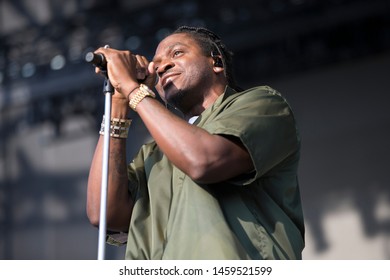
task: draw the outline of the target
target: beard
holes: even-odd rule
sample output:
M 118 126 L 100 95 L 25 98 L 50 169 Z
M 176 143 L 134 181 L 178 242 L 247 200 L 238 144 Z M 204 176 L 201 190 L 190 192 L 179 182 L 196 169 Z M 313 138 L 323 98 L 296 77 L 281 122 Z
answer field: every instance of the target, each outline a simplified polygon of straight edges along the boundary
M 164 101 L 171 106 L 185 114 L 193 109 L 193 107 L 202 103 L 203 102 L 204 94 L 210 82 L 210 76 L 207 72 L 196 69 L 197 70 L 186 73 L 186 77 L 180 77 L 176 80 L 164 86 L 163 91 Z
M 182 110 L 181 108 L 183 103 L 185 99 L 186 94 L 182 91 L 182 90 L 178 89 L 177 90 L 167 101 L 167 103 L 174 107 L 179 109 Z

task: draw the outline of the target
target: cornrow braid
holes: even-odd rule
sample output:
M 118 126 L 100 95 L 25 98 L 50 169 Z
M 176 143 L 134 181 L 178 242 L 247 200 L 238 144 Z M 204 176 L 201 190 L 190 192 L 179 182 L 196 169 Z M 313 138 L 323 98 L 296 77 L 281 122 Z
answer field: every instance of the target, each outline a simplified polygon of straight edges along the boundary
M 181 26 L 175 30 L 172 34 L 183 33 L 189 34 L 196 40 L 206 56 L 216 53 L 221 56 L 225 76 L 227 80 L 229 86 L 234 89 L 240 91 L 241 89 L 236 83 L 233 73 L 233 52 L 227 49 L 227 48 L 220 38 L 213 32 L 203 27 L 199 27 Z

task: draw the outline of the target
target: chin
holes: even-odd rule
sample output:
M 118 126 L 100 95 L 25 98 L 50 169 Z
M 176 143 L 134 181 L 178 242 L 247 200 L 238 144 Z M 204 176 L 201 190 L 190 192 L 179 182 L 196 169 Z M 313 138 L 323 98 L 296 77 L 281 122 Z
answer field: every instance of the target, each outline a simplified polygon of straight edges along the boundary
M 180 91 L 173 95 L 172 95 L 167 99 L 167 103 L 168 103 L 174 107 L 177 108 L 181 108 L 181 107 L 183 100 L 184 94 Z
M 181 99 L 181 96 L 183 96 L 183 91 L 172 84 L 170 86 L 166 86 L 163 91 L 164 93 L 165 100 L 170 103 L 175 102 L 175 100 L 180 99 Z

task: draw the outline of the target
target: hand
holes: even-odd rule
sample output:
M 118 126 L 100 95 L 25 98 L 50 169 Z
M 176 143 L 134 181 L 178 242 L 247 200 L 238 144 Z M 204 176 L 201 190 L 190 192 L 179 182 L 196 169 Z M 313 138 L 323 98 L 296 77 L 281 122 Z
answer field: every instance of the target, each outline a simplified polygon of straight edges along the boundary
M 122 97 L 127 99 L 128 94 L 142 82 L 146 83 L 148 85 L 153 85 L 155 79 L 155 75 L 149 75 L 148 66 L 148 60 L 143 56 L 134 54 L 129 51 L 122 51 L 109 48 L 99 48 L 95 53 L 101 53 L 105 56 L 107 63 L 107 73 L 111 83 L 115 89 L 116 94 L 119 93 Z M 99 68 L 95 68 L 96 73 L 100 73 L 101 69 Z
M 138 74 L 137 78 L 138 82 L 142 83 L 146 85 L 151 89 L 155 87 L 156 77 L 157 77 L 155 72 L 153 68 L 151 70 L 150 65 L 154 63 L 149 63 L 149 61 L 144 56 L 136 55 L 137 61 L 137 74 Z

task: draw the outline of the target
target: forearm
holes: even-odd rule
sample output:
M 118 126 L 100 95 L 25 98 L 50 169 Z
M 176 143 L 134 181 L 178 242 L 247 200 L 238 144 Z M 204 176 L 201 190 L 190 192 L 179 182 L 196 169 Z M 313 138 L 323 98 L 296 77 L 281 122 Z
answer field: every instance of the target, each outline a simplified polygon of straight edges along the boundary
M 119 230 L 123 231 L 128 229 L 129 220 L 131 216 L 132 204 L 128 189 L 127 167 L 126 158 L 126 139 L 121 139 L 110 137 L 110 147 L 108 161 L 108 180 L 107 203 L 107 227 L 112 230 Z M 90 170 L 88 181 L 87 202 L 87 214 L 92 224 L 99 226 L 101 193 L 102 161 L 104 138 L 101 136 L 96 147 Z M 127 114 L 125 106 L 117 106 L 118 101 L 113 99 L 112 117 L 121 118 L 126 118 Z
M 190 124 L 170 112 L 163 106 L 155 100 L 150 98 L 146 98 L 137 106 L 137 111 L 154 139 L 172 163 L 194 180 L 206 183 L 213 183 L 231 178 L 238 175 L 249 171 L 253 169 L 252 162 L 248 153 L 239 140 L 224 136 L 211 134 L 202 128 Z

